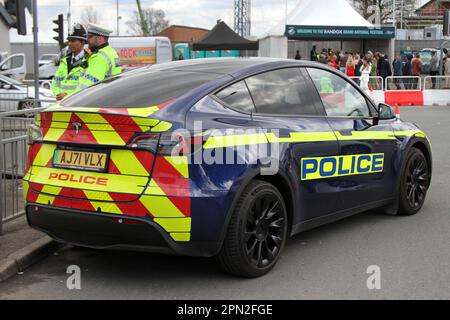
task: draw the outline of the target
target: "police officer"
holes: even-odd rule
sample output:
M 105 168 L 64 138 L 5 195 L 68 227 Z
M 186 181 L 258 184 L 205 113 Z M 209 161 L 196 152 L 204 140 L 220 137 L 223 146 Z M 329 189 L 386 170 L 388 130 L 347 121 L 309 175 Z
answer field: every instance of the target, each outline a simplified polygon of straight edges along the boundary
M 80 79 L 78 90 L 82 90 L 91 86 L 103 80 L 120 74 L 122 70 L 119 57 L 116 51 L 108 43 L 108 39 L 112 31 L 95 24 L 89 24 L 87 28 L 89 48 L 92 52 L 88 60 L 88 66 Z
M 87 61 L 88 53 L 83 49 L 87 42 L 87 30 L 82 24 L 76 24 L 72 34 L 67 37 L 68 41 L 69 53 L 60 60 L 60 64 L 52 82 L 51 89 L 57 100 L 61 100 L 77 91 L 80 76 L 87 66 Z

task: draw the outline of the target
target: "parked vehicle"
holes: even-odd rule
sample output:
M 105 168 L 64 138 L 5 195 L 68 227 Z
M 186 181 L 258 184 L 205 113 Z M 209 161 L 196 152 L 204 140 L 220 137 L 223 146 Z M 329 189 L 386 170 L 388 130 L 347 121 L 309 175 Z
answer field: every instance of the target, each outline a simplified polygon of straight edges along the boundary
M 58 54 L 45 54 L 41 56 L 39 60 L 39 67 L 43 66 L 44 65 L 48 64 L 55 61 L 55 60 L 58 56 Z
M 430 61 L 432 56 L 432 52 L 436 52 L 439 63 L 443 62 L 442 61 L 441 51 L 437 48 L 425 48 L 419 51 L 419 52 L 422 62 L 422 73 L 425 74 L 430 74 Z
M 117 52 L 121 61 L 121 63 L 125 70 L 143 66 L 163 63 L 172 61 L 172 46 L 169 38 L 165 37 L 109 37 L 109 43 Z
M 30 109 L 35 107 L 33 100 L 35 96 L 34 86 L 30 86 L 22 83 L 11 78 L 0 75 L 0 112 L 9 111 Z M 39 96 L 39 100 L 43 100 L 43 102 L 40 102 L 37 107 L 48 107 L 56 101 L 52 94 L 52 93 L 49 89 L 39 88 L 40 95 Z M 17 101 L 8 101 L 2 99 L 13 99 Z
M 29 169 L 23 180 L 26 213 L 31 226 L 64 243 L 100 249 L 131 249 L 196 256 L 215 257 L 225 271 L 238 276 L 253 277 L 264 275 L 276 265 L 289 236 L 374 208 L 382 208 L 391 215 L 414 215 L 422 209 L 431 180 L 432 156 L 429 139 L 415 124 L 399 120 L 392 108 L 384 104 L 376 105 L 363 90 L 344 74 L 319 63 L 278 59 L 216 59 L 212 58 L 174 62 L 136 70 L 113 78 L 86 89 L 41 112 L 29 132 Z
M 55 61 L 51 61 L 53 62 L 47 63 L 39 67 L 39 79 L 46 80 L 54 79 L 53 78 L 54 76 L 57 71 L 58 67 L 55 63 Z
M 26 74 L 26 63 L 25 54 L 15 54 L 9 56 L 0 63 L 0 74 L 14 79 L 20 81 L 24 81 Z

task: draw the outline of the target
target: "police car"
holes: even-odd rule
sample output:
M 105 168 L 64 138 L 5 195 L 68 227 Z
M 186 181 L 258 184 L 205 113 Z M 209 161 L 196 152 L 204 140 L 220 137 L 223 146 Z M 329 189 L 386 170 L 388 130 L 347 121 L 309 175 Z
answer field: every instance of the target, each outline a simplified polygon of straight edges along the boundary
M 102 82 L 42 111 L 29 131 L 28 165 L 23 185 L 28 223 L 60 242 L 100 249 L 127 249 L 216 258 L 225 272 L 244 277 L 256 277 L 266 274 L 278 261 L 288 238 L 298 233 L 374 208 L 382 208 L 391 215 L 413 215 L 421 210 L 431 181 L 432 159 L 430 143 L 425 133 L 413 124 L 401 121 L 388 105 L 377 105 L 346 76 L 321 64 L 277 59 L 256 58 L 252 59 L 211 59 L 183 61 L 142 68 Z

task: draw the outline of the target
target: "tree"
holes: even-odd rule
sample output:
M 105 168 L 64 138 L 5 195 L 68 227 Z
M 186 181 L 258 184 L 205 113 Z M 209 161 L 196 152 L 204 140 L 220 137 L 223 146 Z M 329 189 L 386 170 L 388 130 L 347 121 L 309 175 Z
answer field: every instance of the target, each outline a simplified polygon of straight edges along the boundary
M 393 18 L 393 0 L 353 0 L 352 3 L 355 8 L 362 16 L 370 22 L 374 24 L 392 24 Z M 417 7 L 417 0 L 396 0 L 396 10 L 395 8 L 397 22 L 399 22 L 400 18 L 403 12 L 403 17 L 407 17 L 413 15 Z
M 91 23 L 95 24 L 99 23 L 99 16 L 98 11 L 97 11 L 91 6 L 87 6 L 83 11 L 81 17 L 81 23 L 86 25 L 87 24 Z
M 160 32 L 165 29 L 169 26 L 169 21 L 165 17 L 165 11 L 158 9 L 149 8 L 142 10 L 142 20 L 139 11 L 134 11 L 131 20 L 127 21 L 126 24 L 129 29 L 128 33 L 135 36 L 145 36 L 154 35 Z M 143 22 L 141 25 L 141 21 Z

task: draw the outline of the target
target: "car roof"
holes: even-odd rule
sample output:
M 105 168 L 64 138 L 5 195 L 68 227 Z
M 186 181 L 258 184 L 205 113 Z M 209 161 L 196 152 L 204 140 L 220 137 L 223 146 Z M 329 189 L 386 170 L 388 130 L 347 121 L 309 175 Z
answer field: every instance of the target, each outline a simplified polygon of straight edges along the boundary
M 274 58 L 207 58 L 187 60 L 178 61 L 160 64 L 151 66 L 145 69 L 151 71 L 167 71 L 190 72 L 195 72 L 214 73 L 220 75 L 232 75 L 238 73 L 244 72 L 249 69 L 255 69 L 255 68 L 263 70 L 267 67 L 274 67 L 288 65 L 295 65 L 304 66 L 309 65 L 309 63 L 295 60 Z

